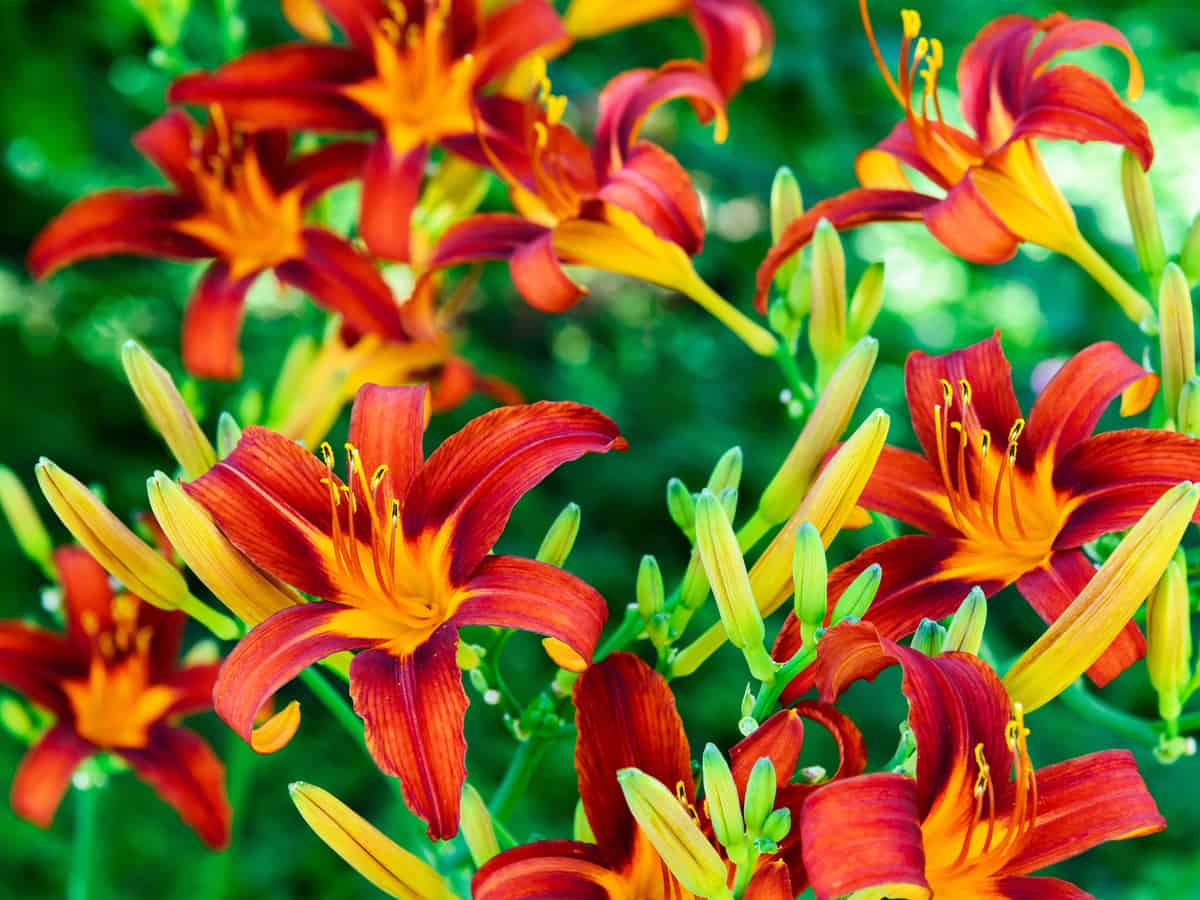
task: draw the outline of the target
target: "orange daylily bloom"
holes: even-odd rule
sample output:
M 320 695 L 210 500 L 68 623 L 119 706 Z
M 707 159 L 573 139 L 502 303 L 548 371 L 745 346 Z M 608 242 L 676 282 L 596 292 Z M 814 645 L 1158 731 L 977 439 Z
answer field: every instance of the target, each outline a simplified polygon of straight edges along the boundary
M 255 627 L 227 658 L 213 692 L 217 713 L 261 753 L 279 748 L 300 724 L 294 705 L 255 732 L 255 716 L 275 691 L 310 664 L 340 651 L 359 650 L 350 667 L 350 691 L 356 712 L 364 719 L 367 747 L 383 772 L 399 778 L 407 804 L 428 823 L 431 838 L 447 839 L 457 832 L 460 798 L 466 774 L 463 730 L 467 701 L 455 655 L 460 626 L 481 624 L 526 629 L 559 639 L 589 660 L 607 617 L 606 602 L 593 588 L 563 570 L 531 560 L 490 553 L 519 498 L 563 462 L 625 446 L 613 422 L 590 408 L 567 402 L 498 408 L 474 420 L 425 459 L 422 447 L 428 404 L 426 387 L 361 388 L 352 411 L 345 483 L 333 473 L 333 449 L 322 446 L 323 461 L 281 435 L 262 428 L 248 427 L 232 453 L 184 489 L 207 509 L 229 540 L 264 571 L 321 601 L 286 607 Z
M 478 871 L 472 884 L 475 900 L 503 900 L 515 896 L 608 898 L 612 900 L 689 900 L 693 897 L 669 871 L 628 808 L 618 782 L 618 772 L 631 766 L 673 789 L 710 834 L 707 812 L 698 804 L 689 744 L 672 694 L 665 680 L 632 654 L 616 653 L 588 669 L 577 681 L 574 694 L 578 732 L 575 761 L 583 807 L 596 844 L 553 839 L 510 849 L 493 858 Z M 811 718 L 830 730 L 838 745 L 841 762 L 835 778 L 861 774 L 866 762 L 862 738 L 856 727 L 829 704 L 810 701 L 777 713 L 730 751 L 732 775 L 740 798 L 744 797 L 751 770 L 761 756 L 772 759 L 779 782 L 775 806 L 792 811 L 794 827 L 777 852 L 764 856 L 744 896 L 753 900 L 791 900 L 807 881 L 799 856 L 798 827 L 801 805 L 819 786 L 788 783 L 798 763 L 803 740 L 802 717 Z
M 916 776 L 879 772 L 840 780 L 816 790 L 806 801 L 801 822 L 803 858 L 818 900 L 828 900 L 865 890 L 871 896 L 948 900 L 1055 898 L 1074 900 L 1091 896 L 1070 883 L 1030 874 L 1105 842 L 1153 833 L 1166 828 L 1128 750 L 1099 752 L 1035 770 L 1029 754 L 1022 710 L 1013 706 L 997 675 L 975 656 L 953 652 L 932 659 L 880 637 L 870 623 L 840 624 L 820 639 L 816 672 L 824 699 L 834 701 L 853 680 L 874 678 L 882 669 L 899 663 L 916 747 Z
M 1130 429 L 1091 435 L 1110 402 L 1122 394 L 1121 412 L 1128 415 L 1144 410 L 1152 398 L 1158 381 L 1110 342 L 1095 343 L 1067 361 L 1039 396 L 1026 422 L 1012 388 L 1010 369 L 997 336 L 962 350 L 934 358 L 914 351 L 906 364 L 905 382 L 912 423 L 924 455 L 886 446 L 860 500 L 861 505 L 903 521 L 927 533 L 895 538 L 868 549 L 830 573 L 830 595 L 836 598 L 859 572 L 876 562 L 882 566 L 882 583 L 866 618 L 890 639 L 913 633 L 922 618 L 939 619 L 952 614 L 974 584 L 991 596 L 1012 583 L 1048 624 L 1057 620 L 1097 571 L 1081 548 L 1102 535 L 1130 528 L 1168 489 L 1200 473 L 1200 442 L 1178 433 L 1146 429 Z M 1109 682 L 1145 653 L 1144 639 L 1138 626 L 1130 621 L 1088 672 L 1097 685 Z M 799 647 L 799 627 L 790 615 L 775 646 L 777 659 Z
M 19 816 L 44 828 L 49 826 L 79 764 L 101 751 L 120 756 L 214 850 L 228 845 L 231 813 L 226 795 L 224 766 L 200 736 L 175 724 L 179 717 L 211 708 L 218 662 L 176 668 L 186 614 L 154 608 L 129 592 L 114 592 L 105 570 L 82 548 L 64 546 L 53 554 L 62 591 L 67 633 L 61 635 L 17 621 L 0 622 L 0 683 L 16 690 L 54 715 L 55 723 L 34 744 L 18 768 L 12 784 L 12 807 Z
M 1117 48 L 1130 65 L 1128 95 L 1134 100 L 1142 89 L 1142 71 L 1125 37 L 1110 25 L 1057 13 L 1040 20 L 1021 15 L 1002 16 L 984 28 L 967 48 L 958 67 L 958 86 L 967 132 L 944 121 L 936 84 L 944 61 L 940 41 L 919 37 L 920 17 L 906 9 L 897 76 L 890 74 L 876 43 L 864 0 L 860 2 L 865 30 L 885 79 L 905 115 L 883 142 L 859 154 L 855 168 L 861 187 L 816 204 L 786 229 L 757 272 L 757 301 L 762 311 L 775 273 L 795 252 L 809 242 L 822 218 L 841 231 L 877 221 L 923 220 L 930 232 L 955 254 L 971 262 L 998 263 L 1012 258 L 1020 242 L 1029 241 L 1073 258 L 1091 272 L 1108 267 L 1080 235 L 1073 211 L 1045 170 L 1034 140 L 1103 141 L 1128 148 L 1146 170 L 1154 157 L 1147 126 L 1102 79 L 1072 64 L 1051 65 L 1065 52 L 1101 45 Z M 1113 293 L 1136 322 L 1153 312 L 1144 299 L 1127 286 Z M 945 192 L 940 198 L 914 189 L 903 167 L 916 170 Z M 919 103 L 912 98 L 918 77 L 922 80 Z

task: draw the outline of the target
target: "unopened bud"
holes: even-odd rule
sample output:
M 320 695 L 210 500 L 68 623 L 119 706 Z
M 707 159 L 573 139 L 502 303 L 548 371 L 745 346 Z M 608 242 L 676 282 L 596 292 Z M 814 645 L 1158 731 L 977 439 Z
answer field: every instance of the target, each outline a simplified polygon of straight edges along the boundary
M 670 646 L 672 635 L 671 620 L 664 611 L 655 614 L 645 622 L 647 636 L 653 646 L 657 648 L 664 648 Z
M 536 555 L 538 561 L 557 567 L 562 567 L 567 561 L 579 531 L 581 518 L 581 511 L 578 505 L 572 502 L 567 504 L 557 517 L 547 532 Z
M 500 853 L 500 849 L 490 815 L 486 805 L 476 789 L 469 784 L 464 784 L 461 803 L 461 831 L 472 860 L 478 868 Z
M 707 484 L 708 490 L 718 495 L 729 489 L 738 489 L 743 467 L 743 454 L 741 448 L 735 446 L 724 453 L 714 467 Z
M 485 673 L 479 668 L 466 669 L 468 679 L 475 690 L 481 695 L 485 695 L 490 689 Z
M 795 592 L 795 613 L 800 625 L 804 645 L 811 645 L 816 629 L 824 623 L 827 611 L 827 584 L 828 578 L 827 563 L 820 533 L 811 522 L 804 522 L 798 529 L 793 565 L 793 576 Z
M 1163 271 L 1167 258 L 1149 178 L 1134 155 L 1127 149 L 1122 153 L 1121 170 L 1121 181 L 1126 210 L 1129 220 L 1140 268 L 1153 279 Z
M 850 300 L 848 319 L 848 332 L 851 339 L 859 339 L 867 335 L 873 326 L 883 306 L 885 281 L 883 263 L 876 262 L 869 265 L 862 275 Z
M 911 641 L 911 648 L 929 657 L 935 657 L 942 652 L 947 635 L 946 629 L 937 622 L 924 617 L 919 625 Z
M 680 589 L 680 609 L 693 612 L 701 607 L 706 599 L 710 588 L 709 581 L 699 554 L 694 552 L 688 563 Z
M 767 819 L 774 810 L 777 786 L 776 772 L 772 760 L 768 757 L 761 757 L 753 766 L 746 785 L 744 809 L 744 820 L 747 833 L 753 837 L 761 835 Z
M 1195 286 L 1200 280 L 1200 215 L 1197 215 L 1193 220 L 1186 235 L 1179 255 L 1178 262 L 1188 280 L 1189 286 Z
M 727 848 L 738 845 L 745 837 L 740 798 L 729 766 L 725 758 L 713 743 L 708 743 L 705 748 L 702 760 L 702 774 L 705 799 L 714 834 L 721 845 Z
M 0 702 L 0 725 L 12 736 L 26 743 L 31 743 L 37 738 L 38 728 L 25 705 L 21 702 L 12 697 L 1 697 Z
M 787 836 L 791 828 L 791 812 L 786 806 L 773 811 L 767 818 L 763 826 L 762 832 L 763 836 L 777 844 L 781 843 Z
M 1146 614 L 1147 642 L 1147 663 L 1150 680 L 1158 695 L 1160 717 L 1167 721 L 1174 721 L 1180 715 L 1183 690 L 1190 680 L 1192 650 L 1189 595 L 1184 554 L 1179 549 L 1148 599 Z
M 745 688 L 740 707 L 740 713 L 741 717 L 749 717 L 752 713 L 757 699 L 749 682 Z
M 695 501 L 692 495 L 681 480 L 673 477 L 667 483 L 667 500 L 668 512 L 675 523 L 690 541 L 694 541 L 695 527 Z
M 788 226 L 804 213 L 802 194 L 797 180 L 790 167 L 782 166 L 777 170 L 772 184 L 770 198 L 770 221 L 772 244 L 778 243 Z M 780 291 L 786 291 L 798 264 L 803 251 L 798 251 L 781 266 L 776 275 L 775 282 Z
M 819 365 L 829 372 L 837 363 L 847 347 L 847 311 L 844 250 L 836 230 L 826 219 L 818 224 L 813 238 L 812 289 L 809 329 L 810 346 Z
M 1194 319 L 1190 289 L 1182 270 L 1172 262 L 1163 272 L 1159 292 L 1160 345 L 1162 364 L 1162 393 L 1168 417 L 1177 409 L 1183 385 L 1196 375 Z
M 0 465 L 0 508 L 7 519 L 22 552 L 51 578 L 56 579 L 56 572 L 52 561 L 53 543 L 25 487 L 12 471 L 6 467 Z
M 222 460 L 233 452 L 241 438 L 242 430 L 233 415 L 224 410 L 218 418 L 217 433 L 217 453 Z
M 655 557 L 648 554 L 643 556 L 638 571 L 636 581 L 636 599 L 639 612 L 644 621 L 648 621 L 663 611 L 665 602 L 665 591 L 661 571 Z
M 1194 438 L 1200 438 L 1200 377 L 1192 377 L 1182 386 L 1176 413 L 1177 430 L 1182 433 Z
M 188 479 L 198 478 L 214 465 L 217 459 L 215 451 L 189 409 L 168 372 L 136 341 L 130 340 L 125 342 L 121 352 L 122 363 L 129 382 L 149 422 L 161 436 Z
M 461 671 L 470 671 L 479 668 L 483 659 L 482 649 L 459 638 L 456 650 L 456 663 Z
M 976 585 L 971 590 L 952 618 L 948 629 L 943 647 L 943 652 L 955 651 L 978 655 L 982 644 L 987 615 L 987 603 L 983 590 Z
M 874 599 L 882 577 L 882 567 L 878 564 L 873 564 L 862 571 L 846 588 L 836 602 L 830 618 L 831 626 L 849 618 L 860 620 L 865 615 Z

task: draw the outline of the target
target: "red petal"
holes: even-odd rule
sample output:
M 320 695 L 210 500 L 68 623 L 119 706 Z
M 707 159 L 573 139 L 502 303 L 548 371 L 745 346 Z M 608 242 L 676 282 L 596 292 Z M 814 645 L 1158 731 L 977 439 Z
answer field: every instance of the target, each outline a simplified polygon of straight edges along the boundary
M 402 499 L 423 462 L 423 439 L 427 418 L 427 385 L 390 387 L 368 384 L 358 390 L 351 414 L 349 440 L 360 452 L 365 472 L 374 473 L 380 465 L 386 465 L 388 469 L 383 490 L 387 503 L 393 497 Z
M 911 778 L 895 774 L 871 774 L 833 783 L 813 793 L 806 803 L 800 824 L 804 853 L 804 862 L 818 900 L 831 900 L 865 888 L 886 885 L 910 885 L 920 888 L 929 888 L 924 876 L 924 857 L 916 785 Z
M 963 117 L 988 150 L 992 150 L 1007 140 L 1012 122 L 1019 113 L 1021 106 L 1021 92 L 1028 80 L 1027 53 L 1030 43 L 1041 29 L 1037 20 L 1021 15 L 1009 15 L 997 18 L 980 31 L 965 50 L 960 60 L 957 77 Z
M 1055 552 L 1047 566 L 1031 571 L 1018 580 L 1017 585 L 1022 594 L 1047 624 L 1054 622 L 1078 595 L 1096 573 L 1096 568 L 1079 549 Z M 1127 623 L 1114 641 L 1087 673 L 1095 684 L 1102 686 L 1110 682 L 1145 654 L 1145 641 L 1137 624 L 1131 621 Z
M 343 141 L 327 145 L 298 157 L 287 164 L 286 174 L 280 187 L 282 192 L 297 187 L 302 189 L 302 206 L 306 207 L 331 188 L 360 176 L 366 159 L 367 144 Z
M 923 156 L 907 121 L 901 119 L 884 139 L 876 144 L 871 150 L 888 154 L 901 163 L 915 169 L 945 190 L 949 190 L 954 184 Z M 930 122 L 925 125 L 945 143 L 961 148 L 964 154 L 973 159 L 982 159 L 982 151 L 973 137 L 952 126 Z M 890 185 L 871 183 L 859 162 L 865 158 L 860 154 L 855 163 L 856 174 L 863 187 L 883 188 Z
M 475 419 L 451 437 L 431 455 L 413 483 L 403 509 L 404 534 L 411 539 L 447 527 L 453 528 L 451 577 L 454 584 L 462 584 L 491 549 L 502 532 L 514 505 L 524 494 L 561 465 L 590 452 L 605 452 L 625 446 L 615 423 L 594 409 L 570 402 L 545 402 L 495 409 Z
M 419 197 L 429 150 L 428 145 L 422 144 L 402 154 L 395 153 L 387 139 L 380 136 L 370 147 L 364 168 L 359 230 L 369 249 L 377 257 L 398 261 L 408 261 L 412 211 Z
M 162 172 L 165 177 L 183 194 L 194 195 L 196 190 L 192 167 L 193 157 L 193 141 L 199 137 L 201 131 L 188 114 L 180 110 L 171 110 L 155 119 L 151 124 L 134 135 L 133 145 Z
M 860 775 L 866 768 L 867 760 L 864 737 L 850 718 L 838 710 L 831 704 L 821 701 L 807 700 L 798 702 L 793 708 L 803 718 L 819 723 L 831 734 L 838 748 L 838 767 L 832 775 L 828 776 L 829 780 Z
M 458 832 L 460 796 L 466 776 L 464 722 L 468 702 L 456 660 L 457 636 L 455 628 L 441 628 L 409 657 L 401 661 L 380 650 L 368 650 L 356 655 L 350 670 L 350 689 L 355 710 L 364 721 L 367 747 L 382 772 L 399 778 L 408 808 L 428 824 L 428 836 L 433 840 L 448 840 Z
M 180 693 L 164 715 L 165 717 L 184 716 L 213 708 L 213 692 L 221 665 L 221 662 L 188 666 L 173 673 L 162 683 Z
M 546 0 L 516 0 L 493 10 L 483 22 L 473 52 L 476 68 L 476 84 L 483 85 L 489 83 L 536 50 L 567 40 L 567 35 L 553 6 Z
M 38 234 L 28 254 L 27 265 L 35 278 L 42 278 L 61 268 L 83 260 L 120 255 L 133 255 L 186 260 L 213 256 L 212 250 L 203 242 L 174 230 L 176 224 L 196 212 L 195 203 L 189 199 L 158 191 L 135 191 L 116 189 L 93 194 L 73 203 Z
M 773 762 L 779 785 L 791 781 L 803 745 L 804 731 L 800 714 L 794 710 L 782 710 L 769 717 L 758 729 L 730 749 L 731 770 L 740 795 L 744 795 L 751 771 L 760 757 L 768 757 Z
M 48 828 L 71 782 L 71 778 L 78 765 L 95 752 L 97 748 L 81 738 L 67 725 L 57 724 L 44 734 L 30 749 L 22 760 L 13 778 L 11 793 L 11 803 L 13 810 L 18 816 L 43 828 Z
M 188 372 L 198 377 L 222 380 L 235 380 L 241 376 L 242 360 L 238 345 L 243 319 L 246 294 L 258 273 L 238 279 L 231 278 L 229 266 L 223 261 L 217 261 L 208 268 L 198 284 L 188 305 L 182 335 L 184 365 Z
M 787 227 L 757 270 L 755 303 L 760 312 L 765 312 L 767 296 L 777 271 L 791 256 L 810 242 L 817 226 L 822 219 L 828 220 L 838 231 L 846 231 L 872 222 L 895 221 L 917 221 L 922 219 L 926 210 L 939 202 L 937 198 L 911 191 L 858 188 L 819 202 Z
M 618 876 L 606 866 L 603 851 L 595 845 L 560 840 L 537 842 L 507 850 L 486 863 L 475 875 L 471 887 L 473 900 L 557 900 L 568 897 L 574 900 L 623 900 L 627 895 L 626 887 Z
M 480 564 L 465 587 L 467 596 L 453 618 L 456 625 L 488 625 L 520 629 L 559 639 L 590 663 L 607 617 L 607 606 L 604 599 L 594 588 L 562 569 L 532 560 L 502 555 L 489 555 Z
M 1015 254 L 1020 240 L 1003 222 L 976 188 L 969 174 L 950 189 L 946 197 L 928 208 L 924 216 L 926 227 L 951 252 L 967 261 L 982 264 L 997 264 L 1010 260 Z
M 321 6 L 350 42 L 357 48 L 370 55 L 372 48 L 369 26 L 382 19 L 388 18 L 390 14 L 386 5 L 378 0 L 318 0 Z
M 746 900 L 792 900 L 797 895 L 793 889 L 787 866 L 781 862 L 769 862 L 758 868 L 748 885 L 743 896 Z
M 1046 767 L 1037 771 L 1038 815 L 1035 829 L 1019 854 L 1004 869 L 1005 873 L 1020 874 L 1036 871 L 1077 855 L 1102 843 L 1161 831 L 1166 825 L 1140 774 L 1132 754 L 1124 750 L 1110 750 L 1091 754 Z
M 71 706 L 60 685 L 64 679 L 85 676 L 87 669 L 87 652 L 70 643 L 60 635 L 18 622 L 0 622 L 0 682 L 61 717 L 71 716 Z
M 681 783 L 685 797 L 695 798 L 688 741 L 671 692 L 665 681 L 638 658 L 627 653 L 614 653 L 590 668 L 577 681 L 574 693 L 578 734 L 575 757 L 580 794 L 590 827 L 611 866 L 618 871 L 632 858 L 638 829 L 619 788 L 616 775 L 621 768 L 636 767 L 673 789 Z
M 699 200 L 688 174 L 673 156 L 655 144 L 640 142 L 632 148 L 623 165 L 611 172 L 598 194 L 599 198 L 628 210 L 660 237 L 678 245 L 689 255 L 697 254 L 703 246 L 705 227 Z
M 773 26 L 765 10 L 753 0 L 695 0 L 692 4 L 694 20 L 704 45 L 704 58 L 714 80 L 725 98 L 730 99 L 740 90 L 744 82 L 762 77 L 769 65 L 775 39 Z
M 557 313 L 569 309 L 585 295 L 587 291 L 570 278 L 563 269 L 553 246 L 552 232 L 545 232 L 531 241 L 515 248 L 509 257 L 510 273 L 515 287 L 522 296 L 533 308 L 549 313 Z
M 473 216 L 447 229 L 432 252 L 428 265 L 431 270 L 465 263 L 509 258 L 521 247 L 549 233 L 549 228 L 505 212 Z
M 54 551 L 53 560 L 63 592 L 64 610 L 66 616 L 67 636 L 82 659 L 90 655 L 92 644 L 87 629 L 83 623 L 85 618 L 94 619 L 92 631 L 103 630 L 112 624 L 112 603 L 114 595 L 108 574 L 85 549 L 75 546 L 62 546 Z
M 1093 895 L 1065 881 L 1046 877 L 1010 877 L 998 878 L 991 887 L 996 896 L 1011 900 L 1095 900 Z
M 182 820 L 192 828 L 210 849 L 219 850 L 228 846 L 232 813 L 225 791 L 225 768 L 205 741 L 191 731 L 161 724 L 152 729 L 147 747 L 119 751 L 141 779 L 154 788 L 161 798 L 178 812 Z
M 859 502 L 861 506 L 888 515 L 929 533 L 948 536 L 960 534 L 946 500 L 946 489 L 940 475 L 926 458 L 916 453 L 887 445 L 883 449 Z
M 1048 457 L 1057 462 L 1078 443 L 1091 435 L 1103 413 L 1115 398 L 1151 374 L 1132 360 L 1114 343 L 1106 341 L 1091 345 L 1068 360 L 1049 382 L 1036 401 L 1030 413 L 1028 424 L 1021 437 L 1020 460 L 1029 468 L 1040 457 Z

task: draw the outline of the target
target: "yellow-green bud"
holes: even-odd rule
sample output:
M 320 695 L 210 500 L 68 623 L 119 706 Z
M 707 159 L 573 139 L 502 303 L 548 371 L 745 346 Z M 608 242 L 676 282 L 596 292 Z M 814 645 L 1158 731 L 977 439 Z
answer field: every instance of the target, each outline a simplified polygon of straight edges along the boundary
M 481 866 L 500 853 L 500 849 L 490 815 L 486 805 L 476 789 L 469 784 L 464 784 L 461 805 L 461 831 L 471 857 L 476 867 Z
M 695 500 L 693 496 L 680 479 L 673 477 L 667 483 L 667 500 L 668 512 L 675 523 L 690 541 L 694 541 L 695 527 Z
M 1178 259 L 1179 264 L 1186 276 L 1190 286 L 1195 286 L 1200 280 L 1200 215 L 1196 215 L 1185 237 Z
M 253 388 L 244 392 L 237 405 L 236 416 L 237 420 L 250 424 L 261 423 L 264 405 L 264 399 L 261 389 Z
M 851 339 L 858 339 L 868 334 L 873 326 L 883 306 L 885 281 L 884 263 L 876 262 L 869 265 L 862 275 L 850 300 L 848 319 L 848 331 Z
M 744 819 L 747 832 L 752 838 L 763 834 L 763 829 L 767 819 L 774 810 L 777 786 L 776 772 L 772 760 L 768 757 L 761 757 L 754 765 L 747 781 L 744 808 Z
M 28 708 L 20 701 L 11 697 L 2 697 L 0 701 L 0 724 L 9 734 L 26 743 L 31 743 L 37 738 L 38 728 L 30 715 Z
M 1179 549 L 1148 599 L 1146 614 L 1147 642 L 1147 663 L 1150 679 L 1158 695 L 1160 716 L 1168 722 L 1177 719 L 1181 711 L 1182 693 L 1191 676 L 1192 654 L 1190 622 L 1190 601 L 1186 572 L 1186 559 Z
M 589 822 L 581 800 L 576 803 L 573 819 L 573 839 L 578 842 L 585 843 L 596 843 L 595 836 Z
M 791 827 L 791 812 L 786 806 L 773 811 L 768 817 L 763 826 L 762 832 L 763 836 L 777 844 L 781 843 L 787 836 Z
M 645 625 L 647 636 L 653 646 L 657 648 L 664 648 L 669 646 L 671 642 L 671 619 L 664 611 L 655 614 L 645 621 Z
M 273 427 L 278 427 L 285 421 L 302 396 L 300 389 L 303 381 L 312 366 L 318 351 L 318 345 L 315 339 L 307 335 L 303 335 L 294 340 L 288 349 L 273 388 L 267 409 L 267 422 Z
M 693 552 L 685 571 L 680 590 L 680 608 L 687 610 L 694 611 L 700 608 L 706 599 L 710 588 L 709 581 L 702 562 L 698 553 Z
M 665 602 L 664 584 L 660 568 L 655 557 L 648 554 L 643 556 L 638 571 L 636 581 L 636 599 L 639 612 L 644 620 L 648 621 L 653 617 L 663 611 Z
M 729 489 L 738 489 L 743 467 L 743 454 L 741 448 L 736 446 L 725 452 L 715 465 L 707 484 L 708 490 L 719 495 Z
M 934 657 L 940 654 L 943 650 L 947 635 L 946 630 L 938 622 L 924 617 L 918 627 L 911 641 L 911 648 L 929 657 Z
M 241 438 L 242 430 L 234 416 L 227 411 L 223 411 L 218 418 L 217 431 L 217 453 L 222 460 L 231 454 L 236 447 Z
M 1152 191 L 1148 176 L 1132 153 L 1127 149 L 1122 153 L 1121 168 L 1121 179 L 1123 196 L 1140 268 L 1153 279 L 1162 272 L 1167 259 Z
M 812 300 L 812 281 L 810 272 L 804 262 L 802 250 L 794 259 L 797 264 L 795 270 L 787 284 L 787 289 L 782 300 L 790 312 L 791 316 L 799 322 L 810 312 Z
M 1194 438 L 1200 438 L 1200 377 L 1192 377 L 1182 386 L 1176 412 L 1176 419 L 1178 431 Z
M 828 572 L 824 548 L 819 531 L 811 522 L 803 522 L 797 531 L 796 546 L 793 561 L 793 578 L 795 590 L 795 613 L 799 623 L 804 644 L 809 645 L 813 641 L 816 629 L 823 625 L 827 611 L 827 588 Z
M 1195 346 L 1195 330 L 1191 295 L 1187 280 L 1180 268 L 1172 263 L 1163 271 L 1159 292 L 1160 345 L 1162 364 L 1162 394 L 1168 416 L 1172 415 L 1177 408 L 1183 384 L 1196 375 Z
M 52 540 L 23 484 L 9 468 L 0 465 L 0 507 L 7 519 L 22 552 L 52 579 L 57 580 L 57 575 L 52 561 L 53 547 Z
M 704 750 L 702 760 L 702 774 L 705 798 L 714 833 L 719 843 L 726 848 L 739 844 L 745 837 L 740 798 L 728 763 L 714 744 L 708 743 Z
M 836 602 L 830 618 L 831 626 L 849 618 L 860 619 L 865 615 L 874 599 L 882 577 L 882 567 L 878 564 L 873 564 L 862 571 L 847 587 Z
M 579 531 L 581 518 L 580 506 L 572 502 L 567 504 L 552 524 L 544 538 L 536 555 L 538 561 L 557 567 L 563 566 L 570 554 Z
M 831 371 L 845 351 L 847 342 L 847 310 L 844 251 L 838 233 L 827 220 L 822 220 L 818 225 L 813 238 L 812 289 L 809 329 L 810 346 L 819 365 Z
M 782 166 L 777 170 L 772 184 L 770 198 L 770 221 L 772 244 L 777 243 L 789 225 L 804 213 L 802 194 L 797 180 L 790 167 Z M 775 282 L 779 290 L 786 291 L 803 253 L 802 249 L 786 261 L 776 274 Z
M 484 657 L 483 649 L 459 638 L 456 650 L 456 662 L 461 671 L 470 671 L 479 668 Z
M 983 590 L 976 585 L 971 590 L 952 618 L 948 628 L 942 652 L 955 651 L 978 655 L 982 643 L 987 614 L 987 603 Z

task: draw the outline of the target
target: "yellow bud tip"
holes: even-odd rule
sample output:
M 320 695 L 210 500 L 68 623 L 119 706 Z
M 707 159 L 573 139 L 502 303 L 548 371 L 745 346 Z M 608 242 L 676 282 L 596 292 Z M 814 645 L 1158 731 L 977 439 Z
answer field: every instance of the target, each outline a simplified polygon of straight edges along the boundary
M 911 40 L 917 36 L 921 29 L 921 19 L 920 15 L 916 10 L 910 9 L 903 9 L 901 13 L 902 24 L 904 37 Z

